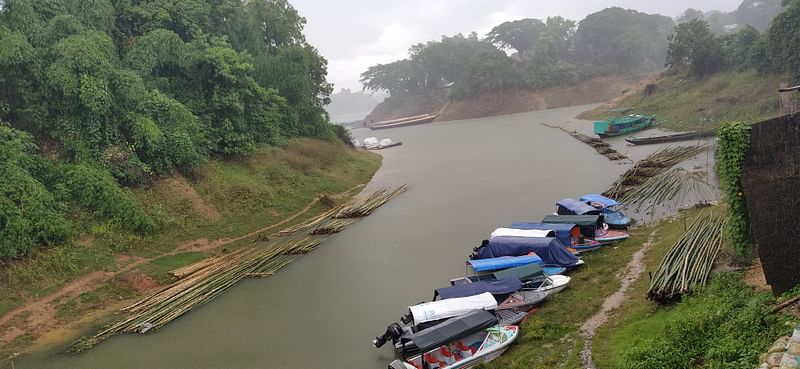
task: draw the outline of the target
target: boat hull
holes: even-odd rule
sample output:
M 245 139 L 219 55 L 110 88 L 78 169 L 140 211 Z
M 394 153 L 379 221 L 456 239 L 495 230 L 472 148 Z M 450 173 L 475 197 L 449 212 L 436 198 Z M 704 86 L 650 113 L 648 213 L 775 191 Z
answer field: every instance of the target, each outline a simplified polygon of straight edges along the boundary
M 406 119 L 401 118 L 399 120 L 383 122 L 378 122 L 366 126 L 372 130 L 377 130 L 394 128 L 410 126 L 429 123 L 433 122 L 437 117 L 434 115 L 428 115 L 426 116 L 417 118 L 413 117 Z

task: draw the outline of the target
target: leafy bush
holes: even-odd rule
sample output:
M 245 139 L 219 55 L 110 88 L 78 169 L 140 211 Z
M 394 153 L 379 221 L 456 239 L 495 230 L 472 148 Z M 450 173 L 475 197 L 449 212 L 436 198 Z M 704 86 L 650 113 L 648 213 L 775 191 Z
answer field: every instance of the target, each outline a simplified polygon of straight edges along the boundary
M 726 201 L 728 205 L 729 220 L 727 224 L 727 233 L 732 242 L 737 256 L 743 257 L 749 254 L 751 244 L 749 218 L 747 213 L 746 202 L 742 190 L 741 179 L 745 157 L 750 144 L 750 127 L 740 122 L 725 122 L 717 131 L 718 140 L 716 156 L 716 168 L 722 183 L 722 187 L 726 194 Z
M 687 297 L 677 306 L 676 318 L 668 322 L 663 334 L 637 347 L 633 347 L 624 354 L 621 369 L 700 368 L 751 368 L 756 366 L 759 355 L 785 327 L 783 323 L 785 319 L 778 315 L 769 313 L 772 296 L 767 292 L 757 292 L 743 285 L 740 273 L 723 273 L 716 276 L 704 290 L 693 296 Z
M 347 145 L 351 147 L 355 147 L 353 137 L 350 131 L 345 127 L 341 125 L 335 124 L 332 127 L 333 131 L 338 139 L 338 140 Z
M 81 206 L 94 213 L 101 219 L 108 219 L 119 228 L 142 233 L 155 231 L 155 224 L 134 199 L 119 186 L 111 175 L 103 169 L 83 164 L 67 165 L 62 167 L 61 179 L 65 194 L 76 205 Z
M 33 252 L 39 244 L 51 244 L 65 241 L 71 232 L 66 218 L 64 205 L 56 200 L 43 184 L 30 173 L 27 168 L 33 166 L 38 159 L 30 135 L 0 123 L 0 154 L 4 159 L 0 164 L 0 191 L 3 195 L 0 199 L 0 259 L 24 256 Z

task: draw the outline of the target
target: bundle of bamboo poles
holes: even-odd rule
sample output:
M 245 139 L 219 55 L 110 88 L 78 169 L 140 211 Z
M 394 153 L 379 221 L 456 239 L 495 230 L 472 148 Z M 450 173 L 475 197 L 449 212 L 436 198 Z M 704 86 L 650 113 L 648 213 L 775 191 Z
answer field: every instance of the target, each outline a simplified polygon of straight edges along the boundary
M 319 246 L 321 242 L 319 237 L 308 237 L 312 234 L 329 234 L 338 232 L 348 225 L 354 223 L 353 219 L 341 219 L 367 216 L 377 208 L 405 191 L 408 187 L 404 185 L 393 190 L 383 189 L 361 199 L 354 199 L 347 203 L 301 224 L 279 232 L 283 237 L 252 247 L 217 256 L 169 272 L 179 280 L 121 310 L 127 315 L 118 321 L 105 327 L 93 336 L 81 338 L 64 349 L 68 352 L 80 352 L 88 349 L 105 339 L 120 333 L 143 333 L 160 328 L 186 313 L 210 301 L 243 279 L 250 277 L 269 277 L 295 259 L 298 255 L 307 253 Z
M 651 278 L 649 291 L 647 295 L 650 300 L 668 301 L 682 294 L 688 293 L 700 286 L 705 285 L 721 246 L 722 240 L 722 231 L 726 221 L 725 217 L 717 216 L 708 211 L 697 217 L 681 238 L 676 242 L 665 256 Z
M 339 232 L 354 222 L 356 220 L 348 219 L 332 219 L 319 225 L 310 232 L 311 235 L 334 234 Z
M 658 175 L 666 171 L 676 165 L 688 159 L 693 157 L 707 149 L 707 146 L 683 146 L 681 147 L 666 147 L 651 154 L 623 174 L 604 195 L 611 198 L 625 198 L 627 194 L 646 182 L 647 179 Z
M 699 199 L 708 199 L 712 198 L 711 186 L 696 173 L 692 173 L 682 168 L 674 168 L 645 180 L 642 184 L 631 189 L 620 201 L 634 207 L 641 207 L 648 204 L 652 207 L 657 204 L 674 203 L 679 203 L 686 199 L 689 194 L 693 194 Z
M 354 218 L 368 216 L 376 209 L 392 199 L 398 196 L 407 190 L 407 184 L 393 189 L 389 189 L 387 188 L 376 191 L 364 198 L 354 199 L 340 208 L 332 217 L 338 219 L 345 218 Z

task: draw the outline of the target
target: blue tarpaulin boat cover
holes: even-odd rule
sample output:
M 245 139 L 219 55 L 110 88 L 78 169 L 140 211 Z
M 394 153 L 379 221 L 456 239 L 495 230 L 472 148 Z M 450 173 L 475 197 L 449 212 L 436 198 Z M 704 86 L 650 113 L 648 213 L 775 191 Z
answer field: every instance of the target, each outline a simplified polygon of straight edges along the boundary
M 589 205 L 584 202 L 573 199 L 563 199 L 556 202 L 557 208 L 557 214 L 562 215 L 600 215 L 600 210 L 594 207 Z
M 447 299 L 472 296 L 488 292 L 494 295 L 506 295 L 517 291 L 522 288 L 522 282 L 517 278 L 509 278 L 505 279 L 492 281 L 481 281 L 436 289 L 434 297 L 438 296 L 442 299 Z
M 555 237 L 541 238 L 497 237 L 489 241 L 485 247 L 481 247 L 477 252 L 477 259 L 481 259 L 494 258 L 506 256 L 522 256 L 530 254 L 532 252 L 542 259 L 544 266 L 549 266 L 568 267 L 575 266 L 578 260 L 571 252 L 567 251 L 565 246 Z
M 578 226 L 574 224 L 557 224 L 535 223 L 516 222 L 511 224 L 512 225 L 507 228 L 527 230 L 553 230 L 556 236 L 563 245 L 572 245 L 572 236 L 571 234 L 574 228 L 578 228 Z
M 505 269 L 524 265 L 533 264 L 542 265 L 543 261 L 540 257 L 532 255 L 525 255 L 527 256 L 511 257 L 504 257 L 469 260 L 467 262 L 475 272 L 481 272 Z
M 580 201 L 587 202 L 592 202 L 601 204 L 605 207 L 611 207 L 623 205 L 617 201 L 601 195 L 597 194 L 591 194 L 585 195 L 580 197 Z
M 542 223 L 567 224 L 575 224 L 579 226 L 583 235 L 590 238 L 593 238 L 604 233 L 604 215 L 547 215 L 542 219 Z

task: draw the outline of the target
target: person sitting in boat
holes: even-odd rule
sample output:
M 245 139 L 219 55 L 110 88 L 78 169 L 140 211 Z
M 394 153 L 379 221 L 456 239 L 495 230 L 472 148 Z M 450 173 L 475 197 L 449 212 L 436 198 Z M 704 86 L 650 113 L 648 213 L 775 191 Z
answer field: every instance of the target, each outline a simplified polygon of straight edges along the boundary
M 479 246 L 474 247 L 472 252 L 474 253 L 470 254 L 469 258 L 474 260 L 478 257 L 479 251 L 483 248 L 484 248 L 489 244 L 489 240 L 484 239 Z

